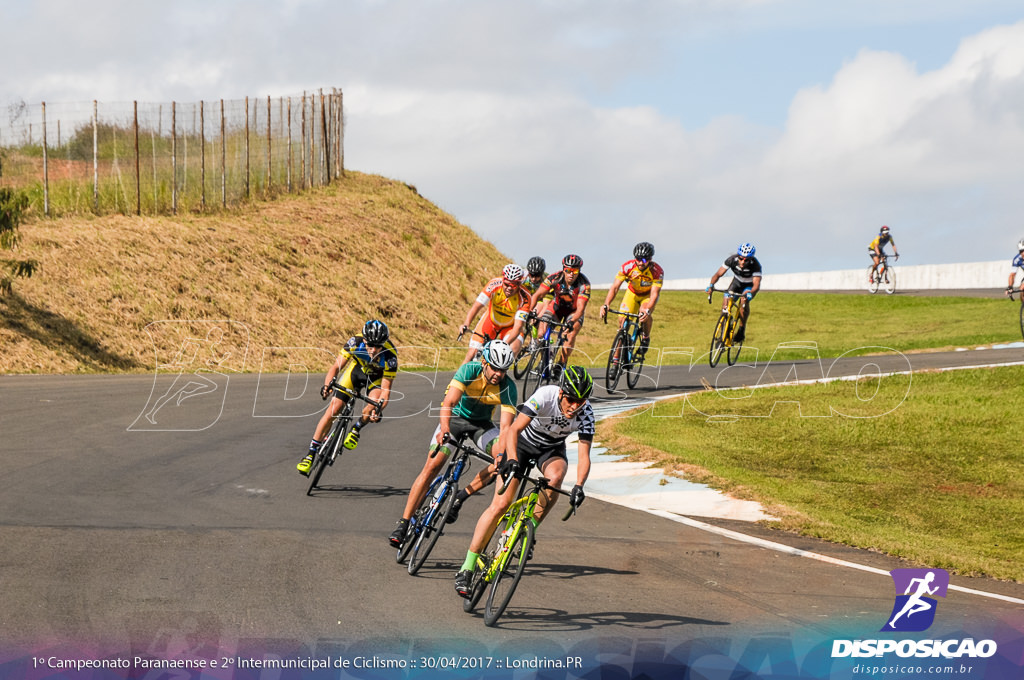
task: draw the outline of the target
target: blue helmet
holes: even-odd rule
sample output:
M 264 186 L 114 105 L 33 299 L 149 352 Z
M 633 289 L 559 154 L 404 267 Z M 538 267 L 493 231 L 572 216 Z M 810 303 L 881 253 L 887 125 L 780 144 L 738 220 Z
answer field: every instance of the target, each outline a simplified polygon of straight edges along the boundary
M 737 252 L 738 256 L 746 258 L 749 257 L 753 257 L 756 251 L 756 249 L 752 244 L 748 243 L 744 243 L 738 247 Z

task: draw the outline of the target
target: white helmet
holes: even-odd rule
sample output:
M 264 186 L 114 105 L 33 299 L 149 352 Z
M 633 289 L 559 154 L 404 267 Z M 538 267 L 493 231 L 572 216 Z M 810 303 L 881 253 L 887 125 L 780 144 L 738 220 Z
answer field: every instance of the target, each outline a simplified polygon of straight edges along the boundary
M 1018 245 L 1018 250 L 1020 251 L 1024 251 L 1024 238 L 1023 238 L 1019 240 Z
M 519 284 L 524 278 L 524 271 L 518 264 L 510 263 L 503 268 L 503 278 L 507 281 L 511 281 Z
M 487 342 L 482 349 L 482 360 L 493 368 L 499 370 L 506 370 L 514 363 L 514 353 L 511 347 L 507 343 L 499 339 Z

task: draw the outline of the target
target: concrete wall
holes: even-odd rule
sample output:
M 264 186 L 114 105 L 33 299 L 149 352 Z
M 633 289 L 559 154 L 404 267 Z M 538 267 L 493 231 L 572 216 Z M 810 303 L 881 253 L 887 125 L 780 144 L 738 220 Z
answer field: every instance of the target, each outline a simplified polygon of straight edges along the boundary
M 903 266 L 897 261 L 890 260 L 897 277 L 897 290 L 1005 288 L 1010 268 L 1009 259 L 985 262 L 932 265 Z M 866 288 L 868 263 L 857 269 L 785 274 L 766 274 L 763 278 L 761 290 L 862 290 Z M 704 290 L 711 276 L 701 278 L 665 280 L 665 290 Z M 721 288 L 729 284 L 727 277 L 715 286 Z

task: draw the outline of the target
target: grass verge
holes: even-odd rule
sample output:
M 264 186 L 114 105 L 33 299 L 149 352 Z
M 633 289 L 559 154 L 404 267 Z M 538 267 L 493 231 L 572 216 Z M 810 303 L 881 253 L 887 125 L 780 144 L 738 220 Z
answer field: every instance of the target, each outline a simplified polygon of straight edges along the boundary
M 726 393 L 709 392 L 661 403 L 640 416 L 609 419 L 599 425 L 598 437 L 618 450 L 686 471 L 688 478 L 763 503 L 781 520 L 773 525 L 784 530 L 885 553 L 956 573 L 1024 582 L 1024 485 L 1019 447 L 1010 444 L 1019 440 L 1020 386 L 1024 381 L 1024 366 L 896 376 L 879 380 L 754 390 L 737 399 L 723 399 Z M 818 412 L 839 411 L 847 416 L 799 417 L 795 409 L 772 406 L 796 400 Z M 881 415 L 870 404 L 878 398 L 896 407 Z

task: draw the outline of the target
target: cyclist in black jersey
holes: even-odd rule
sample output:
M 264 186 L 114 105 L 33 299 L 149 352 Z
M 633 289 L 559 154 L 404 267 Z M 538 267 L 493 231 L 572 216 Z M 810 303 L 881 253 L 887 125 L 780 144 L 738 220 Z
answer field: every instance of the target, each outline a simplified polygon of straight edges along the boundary
M 751 243 L 744 243 L 737 248 L 737 252 L 727 257 L 723 264 L 712 277 L 706 291 L 709 295 L 715 284 L 728 271 L 732 271 L 733 279 L 728 291 L 742 296 L 740 312 L 741 325 L 734 335 L 735 342 L 742 342 L 745 338 L 745 329 L 750 311 L 750 303 L 759 290 L 762 276 L 762 265 L 755 256 L 756 249 Z M 723 301 L 723 313 L 728 307 L 728 300 L 726 297 Z

